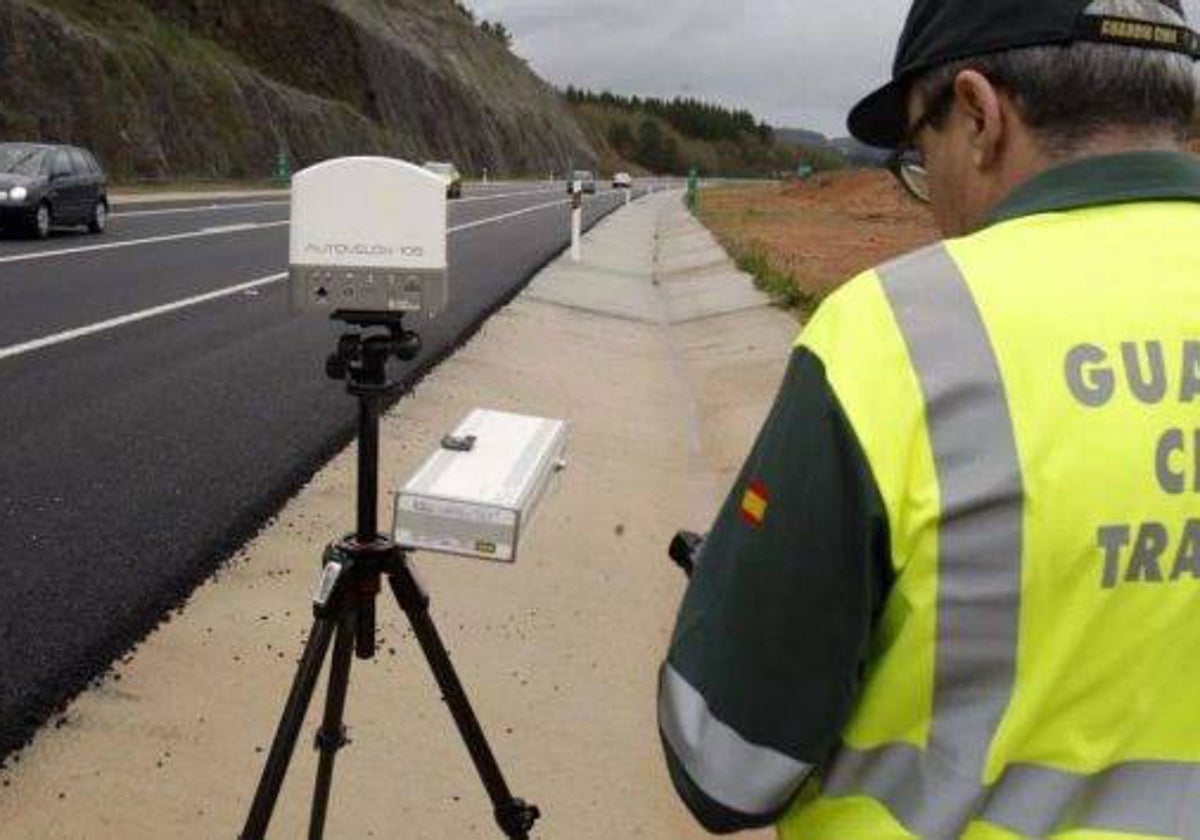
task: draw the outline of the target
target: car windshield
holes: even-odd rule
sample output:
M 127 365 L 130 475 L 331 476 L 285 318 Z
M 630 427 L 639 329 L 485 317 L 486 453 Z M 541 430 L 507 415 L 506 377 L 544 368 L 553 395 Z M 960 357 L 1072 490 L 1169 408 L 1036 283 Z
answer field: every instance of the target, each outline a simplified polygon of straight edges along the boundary
M 590 171 L 585 171 L 581 170 L 579 171 L 575 171 L 572 176 L 572 180 L 592 180 L 594 177 Z
M 24 146 L 0 145 L 0 173 L 31 176 L 42 174 L 47 154 L 46 150 L 42 148 Z
M 429 163 L 424 167 L 428 170 L 434 173 L 448 178 L 454 174 L 454 169 L 453 165 L 444 163 Z

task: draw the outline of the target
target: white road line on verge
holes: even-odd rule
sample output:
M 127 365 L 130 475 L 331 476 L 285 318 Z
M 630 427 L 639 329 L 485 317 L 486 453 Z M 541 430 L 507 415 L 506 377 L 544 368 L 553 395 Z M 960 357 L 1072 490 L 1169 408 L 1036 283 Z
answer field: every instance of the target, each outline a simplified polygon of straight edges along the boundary
M 220 228 L 210 228 L 199 231 L 107 243 L 0 257 L 0 264 L 7 264 L 48 259 L 66 255 L 113 250 L 144 245 L 223 235 L 235 232 L 241 232 L 289 225 L 289 220 L 275 222 L 256 223 Z
M 287 279 L 288 273 L 279 273 L 222 289 L 117 317 L 93 324 L 69 330 L 0 349 L 0 361 L 6 360 L 96 334 L 113 330 L 127 325 L 226 297 L 251 291 Z M 504 221 L 534 212 L 567 204 L 569 200 L 558 201 L 457 226 L 448 230 L 450 234 Z

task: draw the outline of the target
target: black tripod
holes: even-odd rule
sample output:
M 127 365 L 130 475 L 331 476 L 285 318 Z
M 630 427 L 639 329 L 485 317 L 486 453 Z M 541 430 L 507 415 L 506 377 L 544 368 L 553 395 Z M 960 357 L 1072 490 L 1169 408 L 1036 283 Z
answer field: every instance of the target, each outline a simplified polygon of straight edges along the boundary
M 395 386 L 387 380 L 388 359 L 413 360 L 421 350 L 420 337 L 403 328 L 402 316 L 341 312 L 333 317 L 365 330 L 383 326 L 387 333 L 349 333 L 339 339 L 337 351 L 327 362 L 327 374 L 335 380 L 347 380 L 348 392 L 359 399 L 357 533 L 327 547 L 323 559 L 323 572 L 314 595 L 314 622 L 240 840 L 263 840 L 331 641 L 333 652 L 323 723 L 315 739 L 320 758 L 310 820 L 309 840 L 323 838 L 334 764 L 338 751 L 348 744 L 343 718 L 353 654 L 367 661 L 375 656 L 376 622 L 375 603 L 384 576 L 409 621 L 493 805 L 497 824 L 510 840 L 525 840 L 540 814 L 538 808 L 512 796 L 429 613 L 429 598 L 409 566 L 405 551 L 377 532 L 379 412 Z

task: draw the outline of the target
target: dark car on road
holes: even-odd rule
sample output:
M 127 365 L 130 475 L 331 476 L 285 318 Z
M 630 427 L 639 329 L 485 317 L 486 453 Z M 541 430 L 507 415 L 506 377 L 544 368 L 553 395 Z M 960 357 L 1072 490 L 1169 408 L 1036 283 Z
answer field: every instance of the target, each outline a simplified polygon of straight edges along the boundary
M 105 231 L 108 218 L 107 178 L 93 155 L 86 150 L 70 146 L 24 143 L 0 143 L 0 229 L 45 238 L 55 226 L 86 226 L 93 234 Z
M 576 170 L 571 175 L 567 185 L 567 193 L 573 192 L 575 183 L 579 182 L 584 193 L 596 195 L 597 189 L 596 178 L 593 172 L 586 170 Z
M 446 182 L 447 188 L 447 198 L 452 199 L 461 198 L 463 193 L 463 179 L 461 174 L 453 163 L 432 161 L 424 163 L 423 168 L 436 174 Z

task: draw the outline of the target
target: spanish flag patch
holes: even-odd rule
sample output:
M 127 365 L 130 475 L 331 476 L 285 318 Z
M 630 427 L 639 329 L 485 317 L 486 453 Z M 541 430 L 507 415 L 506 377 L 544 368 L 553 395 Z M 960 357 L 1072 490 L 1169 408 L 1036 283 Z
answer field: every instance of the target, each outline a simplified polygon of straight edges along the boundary
M 754 481 L 748 487 L 742 500 L 741 513 L 743 520 L 752 527 L 761 527 L 764 522 L 769 504 L 769 495 L 766 487 L 762 482 Z

